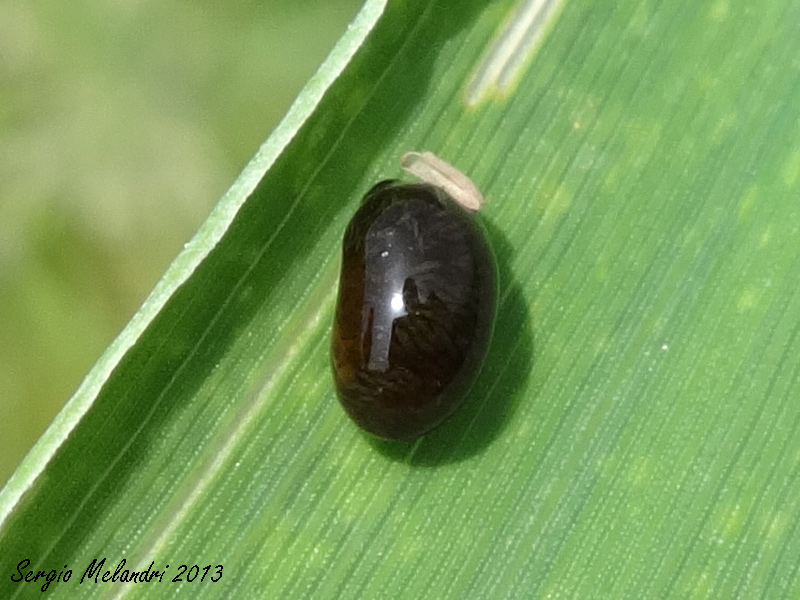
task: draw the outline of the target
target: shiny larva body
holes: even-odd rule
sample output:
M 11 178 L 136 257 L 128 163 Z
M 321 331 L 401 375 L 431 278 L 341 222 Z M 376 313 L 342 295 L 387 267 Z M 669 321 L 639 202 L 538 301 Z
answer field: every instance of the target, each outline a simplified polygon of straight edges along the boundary
M 495 261 L 485 235 L 474 213 L 461 207 L 444 189 L 425 183 L 408 185 L 386 180 L 371 189 L 348 226 L 344 236 L 341 271 L 332 338 L 332 366 L 338 396 L 347 413 L 364 429 L 384 439 L 410 440 L 435 428 L 461 406 L 481 367 L 491 337 L 497 294 L 497 281 Z

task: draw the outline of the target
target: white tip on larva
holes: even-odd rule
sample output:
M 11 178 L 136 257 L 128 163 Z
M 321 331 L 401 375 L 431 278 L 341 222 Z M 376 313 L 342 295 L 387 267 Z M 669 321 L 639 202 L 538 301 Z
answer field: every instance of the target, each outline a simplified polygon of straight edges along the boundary
M 402 156 L 400 162 L 403 169 L 412 174 L 424 182 L 441 188 L 446 192 L 457 202 L 467 210 L 476 211 L 480 209 L 484 202 L 484 198 L 470 178 L 450 164 L 430 152 L 408 152 Z

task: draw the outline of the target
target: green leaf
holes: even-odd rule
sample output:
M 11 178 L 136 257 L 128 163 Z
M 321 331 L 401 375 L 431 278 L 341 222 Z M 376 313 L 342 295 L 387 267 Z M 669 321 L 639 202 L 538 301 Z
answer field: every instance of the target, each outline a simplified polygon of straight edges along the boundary
M 52 596 L 146 597 L 150 594 L 282 598 L 592 598 L 796 598 L 800 593 L 799 477 L 800 357 L 800 127 L 795 104 L 800 86 L 800 3 L 768 0 L 757 7 L 719 1 L 625 0 L 614 3 L 395 1 L 371 1 L 283 122 L 0 494 L 0 596 L 38 596 L 42 583 L 15 583 L 16 563 L 28 557 L 31 570 L 72 569 L 70 581 L 50 584 Z M 399 176 L 398 157 L 409 150 L 432 150 L 468 173 L 488 197 L 484 211 L 503 280 L 497 328 L 487 362 L 465 408 L 442 427 L 413 445 L 376 443 L 357 430 L 338 405 L 328 371 L 328 348 L 342 231 L 364 192 L 378 179 Z M 142 584 L 79 582 L 93 558 L 112 571 L 123 558 L 131 570 L 169 568 L 163 580 Z M 212 566 L 204 581 L 172 583 L 180 565 Z M 223 565 L 221 581 L 210 583 L 217 565 Z

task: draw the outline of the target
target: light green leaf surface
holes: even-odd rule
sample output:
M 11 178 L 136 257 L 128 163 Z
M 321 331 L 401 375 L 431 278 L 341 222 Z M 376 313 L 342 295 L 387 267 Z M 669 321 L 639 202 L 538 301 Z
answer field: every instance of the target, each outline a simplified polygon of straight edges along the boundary
M 0 597 L 40 597 L 40 584 L 12 583 L 16 562 L 30 557 L 34 569 L 73 569 L 71 581 L 51 584 L 51 596 L 337 598 L 799 598 L 800 424 L 800 118 L 800 2 L 773 0 L 757 4 L 691 0 L 569 2 L 555 8 L 536 43 L 518 45 L 516 74 L 481 88 L 482 64 L 528 13 L 509 2 L 394 1 L 370 2 L 283 124 L 261 151 L 0 495 Z M 341 233 L 366 189 L 381 178 L 399 176 L 398 156 L 408 149 L 430 149 L 470 174 L 489 199 L 484 211 L 503 280 L 496 333 L 486 365 L 464 411 L 412 446 L 375 443 L 359 432 L 337 404 L 328 369 L 328 339 L 336 288 Z M 111 571 L 123 557 L 132 569 L 171 567 L 160 584 L 78 583 L 90 560 L 103 557 Z M 171 583 L 180 564 L 224 565 L 220 582 Z

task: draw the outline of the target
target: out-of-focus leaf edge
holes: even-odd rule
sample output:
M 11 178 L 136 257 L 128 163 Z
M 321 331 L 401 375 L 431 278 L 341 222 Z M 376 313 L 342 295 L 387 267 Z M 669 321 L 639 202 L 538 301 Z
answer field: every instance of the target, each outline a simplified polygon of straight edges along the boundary
M 189 277 L 222 237 L 242 205 L 276 159 L 316 108 L 325 92 L 339 76 L 363 43 L 383 13 L 388 0 L 366 0 L 364 5 L 318 70 L 305 86 L 283 119 L 214 208 L 209 216 L 191 240 L 187 243 L 127 325 L 103 353 L 72 396 L 37 442 L 33 446 L 0 493 L 0 529 L 24 493 L 42 473 L 52 457 L 91 407 L 101 388 L 125 354 L 135 343 L 172 295 Z

